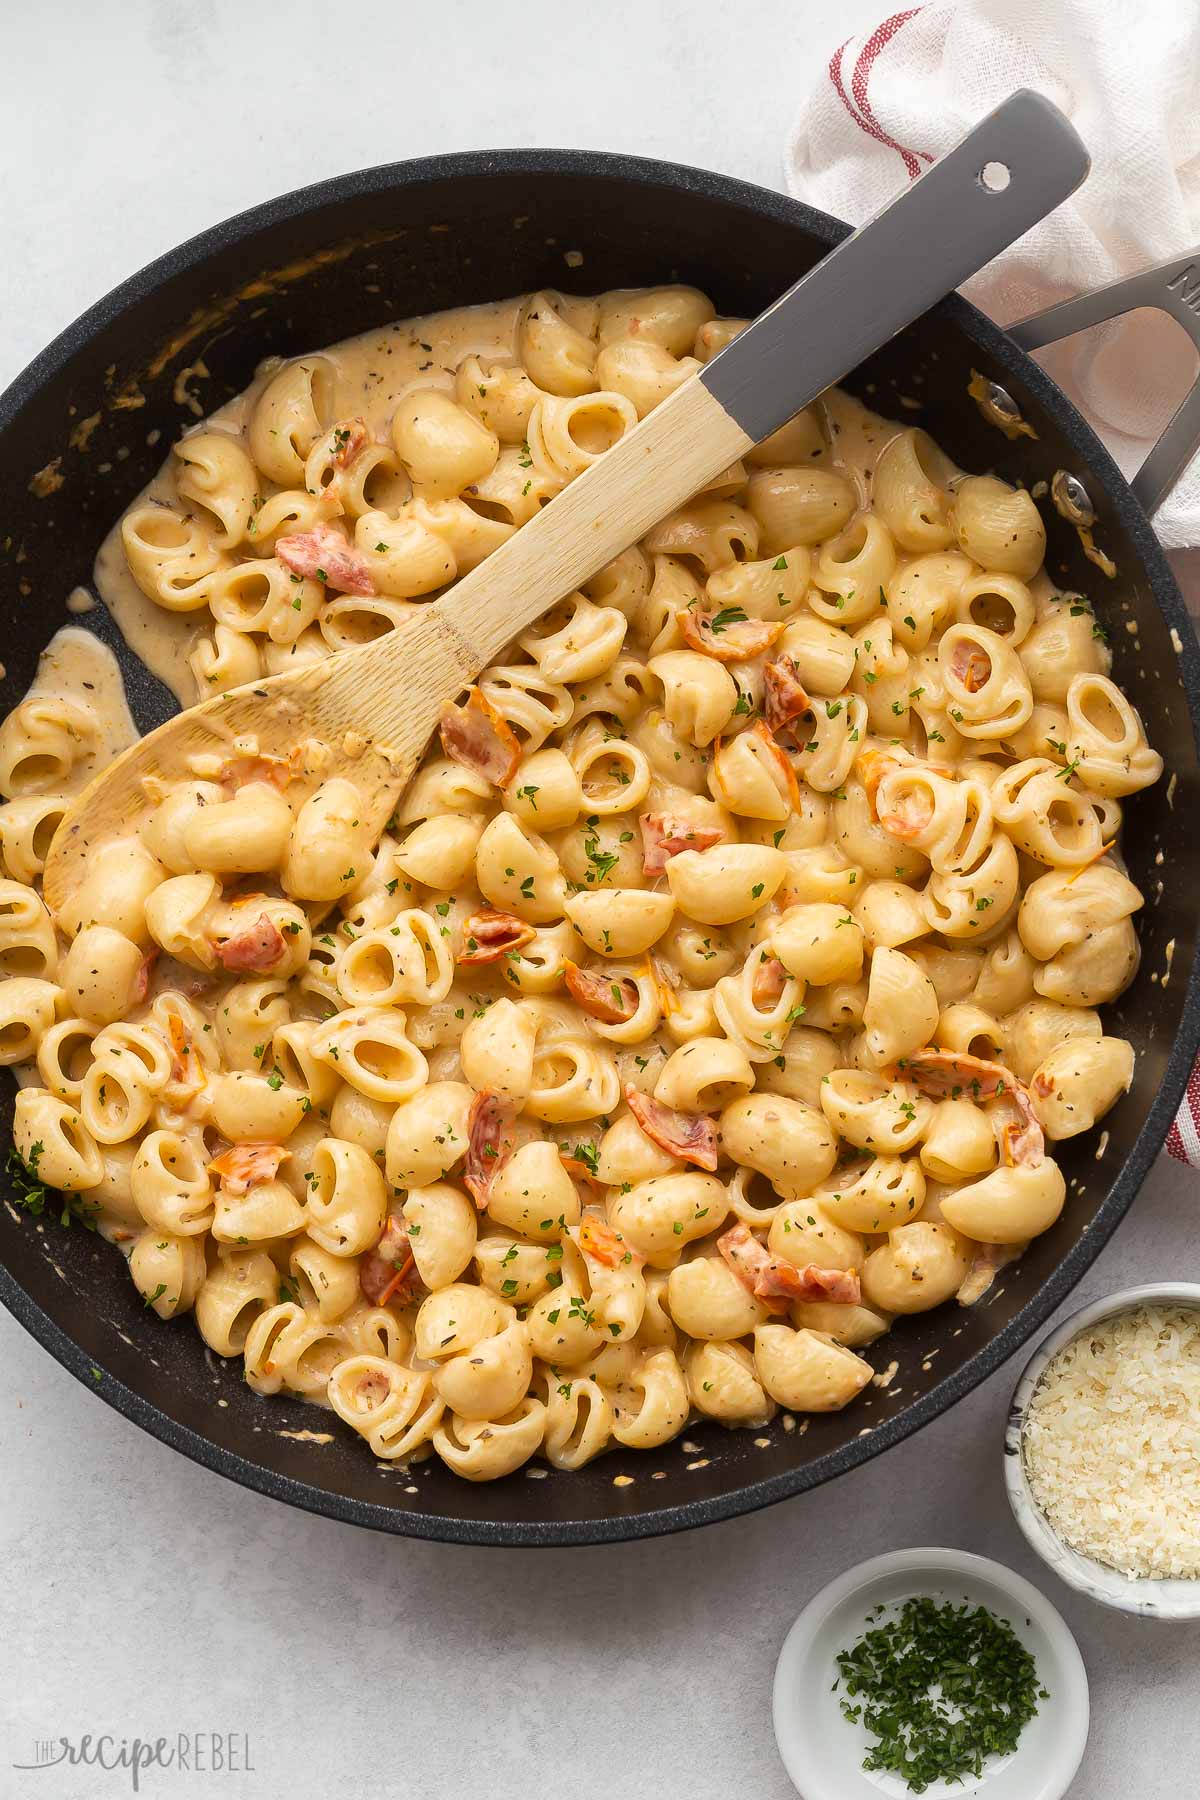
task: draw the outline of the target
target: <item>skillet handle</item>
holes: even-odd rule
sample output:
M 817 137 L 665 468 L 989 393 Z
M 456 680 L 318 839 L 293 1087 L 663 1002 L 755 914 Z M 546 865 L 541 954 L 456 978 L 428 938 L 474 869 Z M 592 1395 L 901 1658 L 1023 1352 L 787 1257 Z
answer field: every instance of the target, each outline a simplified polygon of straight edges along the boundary
M 1053 306 L 1007 327 L 1008 335 L 1025 351 L 1045 347 L 1080 331 L 1145 307 L 1161 310 L 1176 318 L 1200 351 L 1200 252 L 1199 248 Z M 1132 491 L 1148 515 L 1154 513 L 1200 448 L 1200 378 L 1199 374 L 1132 480 Z

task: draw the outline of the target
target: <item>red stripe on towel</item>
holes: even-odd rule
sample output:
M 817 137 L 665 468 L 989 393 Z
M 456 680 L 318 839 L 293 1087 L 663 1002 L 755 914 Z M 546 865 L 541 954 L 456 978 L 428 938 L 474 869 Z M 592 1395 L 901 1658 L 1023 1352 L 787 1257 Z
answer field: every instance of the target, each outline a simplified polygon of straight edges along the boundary
M 851 40 L 844 42 L 831 58 L 828 69 L 831 82 L 848 113 L 861 130 L 901 156 L 910 179 L 915 179 L 921 172 L 921 160 L 927 163 L 933 160 L 929 153 L 916 151 L 902 145 L 883 129 L 873 114 L 868 97 L 868 79 L 875 60 L 904 24 L 922 9 L 918 7 L 891 16 L 878 25 L 864 44 L 856 63 L 851 80 L 851 93 L 847 93 L 842 76 L 841 59 Z

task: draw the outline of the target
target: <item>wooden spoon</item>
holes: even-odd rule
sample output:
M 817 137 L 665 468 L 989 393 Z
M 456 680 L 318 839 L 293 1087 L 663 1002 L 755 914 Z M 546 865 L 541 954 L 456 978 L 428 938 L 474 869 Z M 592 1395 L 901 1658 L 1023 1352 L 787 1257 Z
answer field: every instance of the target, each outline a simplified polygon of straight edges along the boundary
M 371 831 L 381 831 L 423 753 L 445 702 L 458 694 L 526 627 L 672 510 L 1060 204 L 1087 175 L 1089 156 L 1072 126 L 1050 102 L 1023 90 L 1008 99 L 876 217 L 848 238 L 535 517 L 409 624 L 369 645 L 226 693 L 179 714 L 120 755 L 82 791 L 55 834 L 45 869 L 44 898 L 56 912 L 78 885 L 92 847 L 124 831 L 147 805 L 146 777 L 185 779 L 197 753 L 229 754 L 238 740 L 253 739 L 259 752 L 283 755 L 307 738 L 329 745 L 326 773 L 347 775 L 358 785 Z

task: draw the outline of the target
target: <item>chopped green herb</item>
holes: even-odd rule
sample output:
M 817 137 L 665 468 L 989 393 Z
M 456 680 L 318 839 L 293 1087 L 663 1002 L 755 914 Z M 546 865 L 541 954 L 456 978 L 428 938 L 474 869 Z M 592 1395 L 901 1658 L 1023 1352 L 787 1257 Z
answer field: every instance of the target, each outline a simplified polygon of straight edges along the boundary
M 589 1142 L 579 1142 L 574 1145 L 573 1149 L 569 1153 L 573 1158 L 583 1164 L 594 1176 L 598 1171 L 599 1152 L 596 1144 Z M 614 986 L 614 993 L 620 992 Z
M 896 1616 L 881 1620 L 882 1607 L 870 1616 L 870 1628 L 836 1660 L 845 1695 L 839 1702 L 843 1715 L 854 1724 L 860 1722 L 875 1741 L 862 1761 L 864 1771 L 885 1771 L 901 1778 L 912 1793 L 922 1794 L 934 1781 L 960 1782 L 964 1776 L 981 1777 L 986 1757 L 1014 1753 L 1021 1732 L 1038 1711 L 1038 1700 L 1050 1697 L 1038 1679 L 1036 1663 L 1009 1623 L 980 1606 L 940 1604 L 927 1595 L 906 1599 Z
M 38 1163 L 44 1151 L 44 1143 L 39 1140 L 32 1145 L 27 1164 L 14 1148 L 10 1153 L 7 1163 L 7 1172 L 12 1183 L 17 1205 L 34 1216 L 42 1215 L 47 1190 L 38 1178 Z
M 95 1230 L 94 1218 L 88 1215 L 99 1211 L 98 1203 L 80 1194 L 65 1194 L 54 1196 L 40 1178 L 38 1165 L 44 1152 L 44 1143 L 38 1139 L 30 1148 L 28 1163 L 24 1161 L 15 1149 L 10 1152 L 6 1167 L 12 1189 L 12 1197 L 18 1207 L 35 1217 L 42 1217 L 48 1197 L 61 1199 L 60 1223 L 68 1227 L 76 1218 L 90 1230 Z

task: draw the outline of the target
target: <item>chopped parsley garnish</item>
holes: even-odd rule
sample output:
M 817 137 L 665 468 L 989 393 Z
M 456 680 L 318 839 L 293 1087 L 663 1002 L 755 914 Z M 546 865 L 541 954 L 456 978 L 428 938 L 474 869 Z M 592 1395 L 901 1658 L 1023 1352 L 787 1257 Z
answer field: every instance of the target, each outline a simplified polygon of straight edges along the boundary
M 851 1648 L 837 1655 L 842 1713 L 850 1722 L 861 1723 L 875 1741 L 861 1763 L 864 1771 L 885 1771 L 901 1778 L 912 1793 L 921 1794 L 934 1782 L 982 1776 L 985 1757 L 1014 1753 L 1021 1733 L 1049 1693 L 1039 1682 L 1036 1664 L 1008 1622 L 979 1606 L 940 1604 L 927 1595 L 906 1599 L 897 1615 L 882 1620 L 883 1606 L 871 1614 L 870 1627 Z
M 17 1205 L 34 1216 L 40 1216 L 44 1209 L 47 1190 L 38 1178 L 38 1164 L 45 1145 L 39 1140 L 32 1145 L 28 1163 L 24 1161 L 14 1148 L 10 1153 L 7 1164 L 7 1172 L 12 1183 Z
M 587 1142 L 580 1142 L 575 1144 L 573 1148 L 569 1153 L 574 1159 L 584 1165 L 592 1175 L 596 1175 L 598 1171 L 598 1149 L 595 1143 Z M 620 991 L 614 987 L 614 995 Z
M 30 1148 L 28 1163 L 13 1149 L 10 1153 L 6 1167 L 16 1205 L 34 1217 L 42 1217 L 48 1200 L 61 1199 L 60 1223 L 68 1227 L 76 1218 L 90 1230 L 95 1230 L 94 1219 L 88 1215 L 99 1210 L 98 1204 L 79 1194 L 54 1195 L 40 1178 L 38 1165 L 44 1152 L 44 1143 L 38 1139 Z
M 589 885 L 602 883 L 616 866 L 619 860 L 618 852 L 601 851 L 599 847 L 599 838 L 596 832 L 596 821 L 594 817 L 586 823 L 589 835 L 585 837 L 584 846 L 585 854 L 591 866 L 587 871 L 586 880 Z

